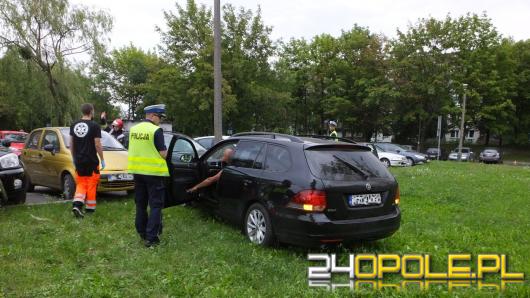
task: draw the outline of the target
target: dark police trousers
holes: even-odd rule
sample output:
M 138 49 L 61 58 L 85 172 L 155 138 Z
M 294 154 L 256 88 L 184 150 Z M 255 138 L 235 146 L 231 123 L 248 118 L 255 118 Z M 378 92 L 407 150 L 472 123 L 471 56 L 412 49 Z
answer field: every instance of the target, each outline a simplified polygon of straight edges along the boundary
M 162 211 L 164 203 L 165 190 L 164 177 L 138 174 L 134 174 L 135 188 L 135 193 L 136 213 L 135 224 L 137 232 L 144 238 L 149 241 L 159 241 L 158 235 L 162 233 Z M 150 208 L 148 215 L 147 209 L 148 205 Z

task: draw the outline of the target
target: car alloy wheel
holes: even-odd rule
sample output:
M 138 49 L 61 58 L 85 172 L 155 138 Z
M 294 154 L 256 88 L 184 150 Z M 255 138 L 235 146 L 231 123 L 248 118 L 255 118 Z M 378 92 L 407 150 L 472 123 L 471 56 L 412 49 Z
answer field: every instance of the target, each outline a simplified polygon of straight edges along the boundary
M 270 246 L 273 242 L 273 235 L 272 228 L 268 214 L 264 207 L 260 203 L 255 203 L 249 207 L 245 219 L 245 231 L 248 238 L 252 243 L 263 246 Z
M 391 166 L 391 165 L 390 161 L 386 158 L 382 158 L 381 161 L 387 168 Z
M 407 159 L 409 163 L 410 166 L 414 166 L 415 164 L 414 160 L 410 157 L 407 157 Z

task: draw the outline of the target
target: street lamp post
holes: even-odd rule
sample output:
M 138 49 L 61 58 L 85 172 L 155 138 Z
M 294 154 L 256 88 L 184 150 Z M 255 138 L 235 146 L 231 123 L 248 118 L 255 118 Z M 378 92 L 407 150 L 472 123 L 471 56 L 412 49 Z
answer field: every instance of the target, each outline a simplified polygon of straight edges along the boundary
M 221 65 L 221 38 L 220 9 L 220 0 L 214 0 L 214 133 L 215 143 L 216 143 L 222 140 L 222 101 L 221 84 L 222 80 Z
M 465 117 L 466 109 L 466 94 L 467 84 L 463 84 L 463 101 L 462 110 L 461 123 L 459 133 L 459 137 L 458 156 L 456 160 L 461 161 L 464 132 Z

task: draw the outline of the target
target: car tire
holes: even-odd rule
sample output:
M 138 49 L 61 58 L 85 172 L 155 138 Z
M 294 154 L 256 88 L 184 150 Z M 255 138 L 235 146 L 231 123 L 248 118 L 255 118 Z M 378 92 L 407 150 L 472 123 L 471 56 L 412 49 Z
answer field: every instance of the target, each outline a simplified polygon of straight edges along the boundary
M 26 172 L 25 178 L 26 176 L 26 192 L 34 192 L 35 190 L 35 185 L 31 183 L 31 181 L 29 176 Z
M 386 158 L 383 158 L 379 160 L 387 167 L 387 168 L 391 166 L 391 165 L 390 161 Z
M 410 166 L 414 166 L 415 164 L 414 160 L 410 157 L 406 157 L 410 165 Z
M 22 190 L 24 191 L 15 194 L 10 197 L 9 198 L 9 203 L 16 204 L 24 204 L 26 201 L 26 190 Z
M 75 193 L 76 185 L 74 179 L 71 175 L 67 173 L 63 176 L 62 183 L 62 193 L 63 199 L 68 200 L 72 200 Z
M 243 227 L 245 234 L 250 241 L 255 244 L 262 246 L 271 246 L 275 243 L 275 239 L 269 214 L 263 205 L 258 203 L 253 203 L 247 210 L 246 215 L 244 219 Z

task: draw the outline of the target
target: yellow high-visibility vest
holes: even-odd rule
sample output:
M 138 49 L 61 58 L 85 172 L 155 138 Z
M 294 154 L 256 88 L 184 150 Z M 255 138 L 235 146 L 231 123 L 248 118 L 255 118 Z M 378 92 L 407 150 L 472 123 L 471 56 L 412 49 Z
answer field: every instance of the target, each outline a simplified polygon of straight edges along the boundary
M 166 161 L 161 156 L 154 143 L 154 136 L 159 127 L 148 121 L 146 121 L 136 125 L 131 128 L 129 135 L 128 169 L 128 173 L 158 176 L 169 176 L 169 173 Z
M 338 142 L 338 135 L 336 131 L 332 131 L 330 134 L 330 137 L 334 138 L 336 142 L 337 140 Z

